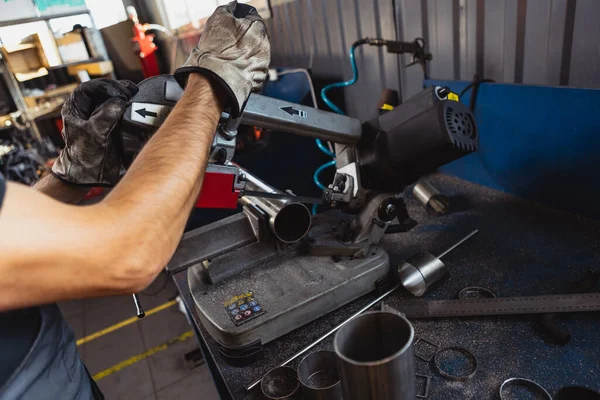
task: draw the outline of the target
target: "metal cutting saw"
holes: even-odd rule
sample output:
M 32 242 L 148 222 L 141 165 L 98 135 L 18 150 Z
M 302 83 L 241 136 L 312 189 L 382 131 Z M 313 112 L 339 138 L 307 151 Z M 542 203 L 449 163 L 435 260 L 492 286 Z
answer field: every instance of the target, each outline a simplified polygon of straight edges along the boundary
M 207 208 L 241 208 L 242 212 L 186 233 L 167 268 L 174 273 L 187 269 L 190 290 L 203 326 L 219 344 L 222 355 L 232 363 L 244 363 L 260 355 L 263 345 L 340 307 L 371 291 L 381 288 L 398 273 L 391 267 L 388 255 L 378 244 L 386 233 L 403 232 L 414 226 L 402 197 L 403 190 L 421 176 L 478 148 L 478 131 L 472 112 L 447 87 L 431 87 L 392 110 L 364 123 L 354 118 L 255 94 L 250 95 L 242 115 L 235 120 L 223 112 L 214 141 L 198 205 Z M 336 170 L 333 180 L 323 191 L 320 198 L 295 196 L 272 187 L 233 162 L 237 130 L 240 125 L 250 125 L 334 142 Z M 140 82 L 139 90 L 123 117 L 122 134 L 125 148 L 140 148 L 139 143 L 156 129 L 184 92 L 172 76 L 162 75 Z M 328 206 L 329 210 L 312 216 L 307 205 L 316 203 Z

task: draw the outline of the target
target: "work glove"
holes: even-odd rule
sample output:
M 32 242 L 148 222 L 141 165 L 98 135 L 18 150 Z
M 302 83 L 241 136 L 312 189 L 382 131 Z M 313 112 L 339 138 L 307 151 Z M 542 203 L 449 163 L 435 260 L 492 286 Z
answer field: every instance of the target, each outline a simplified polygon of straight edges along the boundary
M 93 79 L 78 86 L 66 101 L 62 108 L 64 148 L 52 168 L 53 174 L 61 180 L 75 185 L 88 186 L 113 186 L 118 182 L 121 165 L 120 137 L 115 129 L 128 105 L 129 100 L 137 93 L 138 89 L 136 85 L 129 81 L 118 81 L 107 79 Z
M 240 115 L 251 91 L 260 87 L 267 75 L 270 62 L 270 46 L 268 34 L 264 22 L 254 7 L 234 1 L 226 5 L 218 7 L 207 21 L 197 46 L 192 52 L 186 63 L 175 71 L 175 77 L 184 88 L 190 73 L 194 72 L 202 74 L 223 87 L 228 95 L 228 100 L 225 106 L 234 118 Z

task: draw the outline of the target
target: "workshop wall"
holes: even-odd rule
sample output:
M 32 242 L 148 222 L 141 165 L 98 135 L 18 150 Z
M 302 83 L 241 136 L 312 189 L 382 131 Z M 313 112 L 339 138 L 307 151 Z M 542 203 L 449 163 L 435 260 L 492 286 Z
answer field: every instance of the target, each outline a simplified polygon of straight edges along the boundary
M 405 40 L 423 37 L 434 57 L 429 67 L 429 75 L 436 79 L 451 79 L 472 80 L 474 74 L 499 82 L 541 85 L 560 85 L 600 88 L 600 24 L 596 23 L 600 11 L 600 2 L 596 0 L 331 0 L 272 0 L 273 19 L 267 21 L 273 44 L 273 66 L 305 67 L 312 66 L 315 76 L 348 79 L 352 77 L 347 52 L 353 41 L 366 36 Z M 401 90 L 404 99 L 421 91 L 423 75 L 419 67 L 403 68 L 409 61 L 408 56 L 399 57 L 385 53 L 384 49 L 370 47 L 357 50 L 358 65 L 361 76 L 357 85 L 346 89 L 346 101 L 349 114 L 363 119 L 371 116 L 382 88 Z
M 271 0 L 272 18 L 266 21 L 271 36 L 273 60 L 272 65 L 293 67 L 312 68 L 315 76 L 342 80 L 351 79 L 352 73 L 347 54 L 352 43 L 364 36 L 374 37 L 379 36 L 391 39 L 396 37 L 395 28 L 393 0 Z M 398 56 L 385 53 L 384 49 L 364 46 L 356 51 L 357 64 L 360 76 L 358 83 L 346 89 L 346 100 L 348 113 L 363 120 L 374 116 L 381 91 L 385 88 L 400 90 Z

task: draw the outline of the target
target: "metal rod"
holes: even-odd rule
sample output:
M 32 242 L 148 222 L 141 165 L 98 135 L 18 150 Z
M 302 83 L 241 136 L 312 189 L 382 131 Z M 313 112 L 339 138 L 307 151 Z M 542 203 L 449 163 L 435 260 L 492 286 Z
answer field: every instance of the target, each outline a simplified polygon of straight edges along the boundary
M 342 327 L 352 320 L 378 303 L 383 300 L 397 289 L 398 285 L 369 303 L 350 317 L 319 338 L 297 353 L 277 366 L 284 366 L 288 364 L 294 360 L 307 352 L 322 341 L 336 332 Z M 261 378 L 246 387 L 246 391 L 250 391 L 260 384 Z
M 138 318 L 143 318 L 145 315 L 145 313 L 142 307 L 141 303 L 137 294 L 135 293 L 132 294 L 134 302 L 134 303 L 136 307 L 137 315 Z
M 479 232 L 479 231 L 480 230 L 476 229 L 470 233 L 454 244 L 448 248 L 443 252 L 439 255 L 436 257 L 440 259 L 455 249 L 469 239 Z

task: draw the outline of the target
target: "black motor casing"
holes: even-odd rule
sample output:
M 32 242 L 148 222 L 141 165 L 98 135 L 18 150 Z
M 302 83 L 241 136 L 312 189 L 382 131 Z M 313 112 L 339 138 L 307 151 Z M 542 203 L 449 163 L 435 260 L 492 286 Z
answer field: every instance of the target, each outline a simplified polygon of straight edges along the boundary
M 458 101 L 448 100 L 447 96 L 458 98 L 446 88 L 432 87 L 413 97 L 391 111 L 363 124 L 363 134 L 357 148 L 360 167 L 361 185 L 367 189 L 392 192 L 399 192 L 422 176 L 445 164 L 476 150 L 478 146 L 478 131 L 473 114 L 467 107 Z

